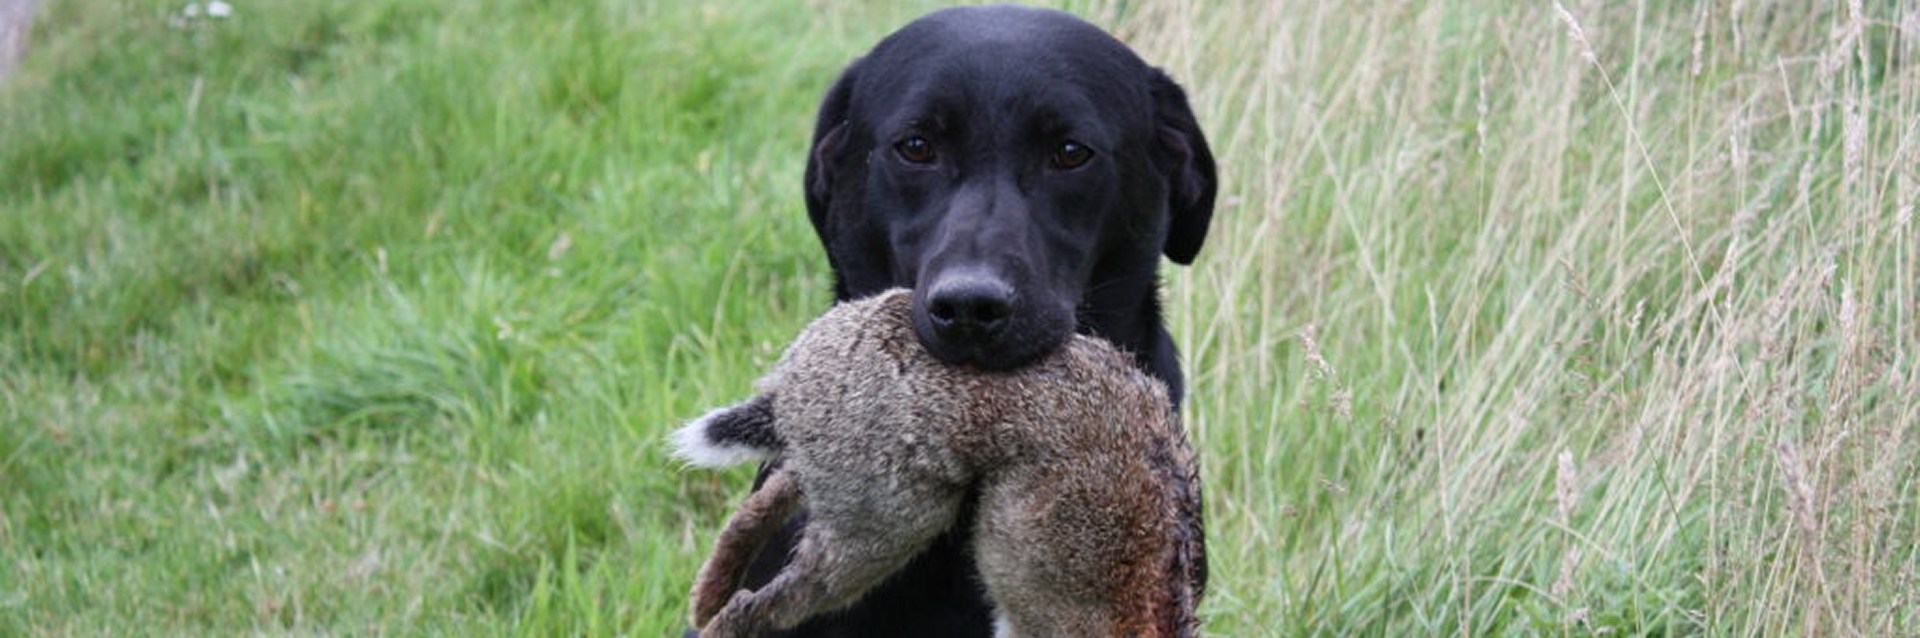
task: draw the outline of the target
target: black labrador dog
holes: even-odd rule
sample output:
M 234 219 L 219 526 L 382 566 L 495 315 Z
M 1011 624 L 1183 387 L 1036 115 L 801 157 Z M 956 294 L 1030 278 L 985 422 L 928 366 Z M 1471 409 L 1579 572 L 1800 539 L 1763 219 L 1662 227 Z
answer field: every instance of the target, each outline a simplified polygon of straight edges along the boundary
M 927 15 L 891 35 L 844 71 L 822 101 L 805 174 L 806 207 L 835 276 L 836 299 L 856 299 L 899 285 L 916 289 L 913 314 L 917 338 L 940 360 L 995 369 L 1015 368 L 1052 350 L 1074 331 L 1102 336 L 1135 354 L 1138 364 L 1167 383 L 1176 402 L 1184 389 L 1176 352 L 1160 315 L 1157 270 L 1160 255 L 1185 265 L 1197 255 L 1208 229 L 1216 191 L 1215 162 L 1181 88 L 1104 31 L 1063 12 L 1010 6 L 952 8 Z M 788 631 L 789 636 L 989 636 L 991 618 L 961 533 L 950 533 L 861 601 Z M 804 522 L 803 513 L 761 552 L 744 585 L 756 589 L 777 574 Z

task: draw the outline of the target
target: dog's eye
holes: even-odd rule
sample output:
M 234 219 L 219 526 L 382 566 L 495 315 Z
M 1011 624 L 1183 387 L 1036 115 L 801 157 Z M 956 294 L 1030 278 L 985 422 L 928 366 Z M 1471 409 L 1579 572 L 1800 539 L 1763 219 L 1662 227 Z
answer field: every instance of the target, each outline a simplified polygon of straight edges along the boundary
M 911 136 L 897 142 L 894 147 L 899 156 L 904 160 L 912 163 L 923 164 L 932 162 L 935 157 L 933 146 L 928 140 L 919 136 Z
M 1052 166 L 1061 169 L 1073 169 L 1085 164 L 1093 157 L 1093 151 L 1084 145 L 1073 141 L 1065 141 L 1057 148 L 1051 159 Z

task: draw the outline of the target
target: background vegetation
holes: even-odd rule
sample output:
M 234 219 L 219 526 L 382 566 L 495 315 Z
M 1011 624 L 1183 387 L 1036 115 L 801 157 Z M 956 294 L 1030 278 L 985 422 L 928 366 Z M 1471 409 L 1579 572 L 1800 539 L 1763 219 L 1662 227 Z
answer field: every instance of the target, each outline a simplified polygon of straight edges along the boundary
M 236 2 L 230 17 L 188 16 L 177 3 L 69 0 L 42 8 L 23 66 L 0 86 L 0 635 L 667 635 L 681 627 L 687 581 L 748 474 L 685 472 L 665 457 L 661 436 L 680 419 L 739 396 L 795 329 L 827 303 L 827 276 L 803 217 L 797 185 L 814 102 L 843 64 L 932 3 L 708 2 Z M 1911 0 L 1501 3 L 1073 0 L 1066 7 L 1110 28 L 1189 86 L 1227 179 L 1210 244 L 1195 268 L 1168 271 L 1168 294 L 1193 383 L 1186 416 L 1205 457 L 1215 581 L 1204 610 L 1214 635 L 1901 635 L 1920 625 L 1920 289 L 1920 7 Z

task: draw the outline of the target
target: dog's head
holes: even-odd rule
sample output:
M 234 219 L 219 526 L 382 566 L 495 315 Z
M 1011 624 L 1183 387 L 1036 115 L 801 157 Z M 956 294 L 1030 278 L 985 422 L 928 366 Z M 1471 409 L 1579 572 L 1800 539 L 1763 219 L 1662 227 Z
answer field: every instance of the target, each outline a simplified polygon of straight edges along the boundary
M 806 173 L 806 205 L 836 275 L 836 295 L 847 300 L 897 285 L 915 288 L 915 331 L 928 350 L 945 361 L 1001 369 L 1019 366 L 1053 349 L 1083 321 L 1098 326 L 1106 309 L 1089 297 L 1116 300 L 1108 306 L 1151 304 L 1159 254 L 1185 265 L 1195 257 L 1207 230 L 1215 191 L 1214 162 L 1181 88 L 1105 32 L 1068 14 L 1047 10 L 999 6 L 947 9 L 921 18 L 888 37 L 845 71 L 822 102 Z

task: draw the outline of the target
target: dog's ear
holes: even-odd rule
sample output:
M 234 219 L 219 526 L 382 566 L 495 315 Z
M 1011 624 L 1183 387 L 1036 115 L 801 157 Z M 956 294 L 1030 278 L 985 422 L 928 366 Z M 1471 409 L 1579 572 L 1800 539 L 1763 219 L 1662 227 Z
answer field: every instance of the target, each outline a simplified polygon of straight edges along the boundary
M 1217 178 L 1214 158 L 1182 89 L 1162 71 L 1153 69 L 1150 89 L 1154 104 L 1157 131 L 1154 146 L 1155 164 L 1169 184 L 1169 231 L 1163 247 L 1164 254 L 1176 264 L 1190 264 L 1201 249 L 1210 224 L 1217 190 Z
M 819 109 L 804 175 L 805 200 L 810 220 L 824 248 L 832 234 L 828 215 L 833 184 L 835 179 L 834 166 L 847 143 L 851 97 L 861 63 L 856 59 L 840 76 L 826 94 Z M 829 247 L 828 253 L 830 260 L 832 252 Z

